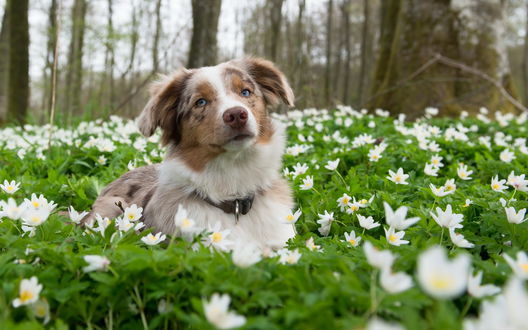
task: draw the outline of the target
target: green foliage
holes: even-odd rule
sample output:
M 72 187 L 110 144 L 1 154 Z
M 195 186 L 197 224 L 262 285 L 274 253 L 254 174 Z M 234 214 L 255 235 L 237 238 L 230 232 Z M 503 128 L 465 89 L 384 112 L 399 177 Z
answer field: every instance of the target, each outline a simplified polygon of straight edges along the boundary
M 318 114 L 303 114 L 289 126 L 289 145 L 301 144 L 309 146 L 308 150 L 295 156 L 286 153 L 284 161 L 289 170 L 297 163 L 309 165 L 307 173 L 295 177 L 289 176 L 297 204 L 303 213 L 296 225 L 298 236 L 289 243 L 289 249 L 297 248 L 303 255 L 294 265 L 279 264 L 277 256 L 266 258 L 250 268 L 239 268 L 234 265 L 229 254 L 212 251 L 202 246 L 194 250 L 190 243 L 178 238 L 153 246 L 146 246 L 140 239 L 152 230 L 136 233 L 131 231 L 121 236 L 112 225 L 102 236 L 74 224 L 59 211 L 37 228 L 34 238 L 22 234 L 20 221 L 3 217 L 0 226 L 0 323 L 12 329 L 41 329 L 42 320 L 35 317 L 29 307 L 13 308 L 12 301 L 17 297 L 20 280 L 35 275 L 43 286 L 41 294 L 49 303 L 51 321 L 45 326 L 56 329 L 75 328 L 213 328 L 205 319 L 202 302 L 216 292 L 229 294 L 233 300 L 229 308 L 247 317 L 246 329 L 280 329 L 361 328 L 374 316 L 400 323 L 410 329 L 460 329 L 469 295 L 450 300 L 436 300 L 422 291 L 415 275 L 417 256 L 430 245 L 443 244 L 454 255 L 461 252 L 430 216 L 431 209 L 452 204 L 454 212 L 464 214 L 463 228 L 459 230 L 475 247 L 464 251 L 471 255 L 473 269 L 484 271 L 484 282 L 502 286 L 512 272 L 501 255 L 528 249 L 528 222 L 516 225 L 509 224 L 498 198 L 512 199 L 512 188 L 503 194 L 490 190 L 490 180 L 495 175 L 505 179 L 513 170 L 517 174 L 528 173 L 528 156 L 514 148 L 516 157 L 510 164 L 499 160 L 499 153 L 505 148 L 493 143 L 490 149 L 479 143 L 478 137 L 502 132 L 515 138 L 525 136 L 526 125 L 512 122 L 506 127 L 474 120 L 456 121 L 440 119 L 429 122 L 443 131 L 458 124 L 475 127 L 476 131 L 466 132 L 468 140 L 446 139 L 442 133 L 428 140 L 438 142 L 444 165 L 437 178 L 425 175 L 423 169 L 435 153 L 422 149 L 415 137 L 398 132 L 391 118 L 356 115 L 347 127 L 342 116 Z M 46 150 L 47 142 L 38 141 L 26 144 L 24 158 L 18 157 L 19 141 L 11 148 L 6 138 L 0 141 L 0 180 L 15 180 L 21 183 L 20 190 L 9 196 L 2 192 L 2 200 L 12 196 L 19 203 L 34 192 L 56 202 L 61 212 L 72 204 L 77 210 L 88 209 L 104 186 L 125 172 L 130 161 L 137 161 L 137 165 L 161 160 L 157 143 L 147 141 L 144 148 L 134 144 L 143 139 L 125 128 L 133 124 L 113 118 L 109 123 L 82 123 L 71 136 L 60 131 L 50 150 Z M 360 246 L 354 247 L 344 240 L 344 233 L 352 231 L 379 247 L 398 254 L 393 270 L 413 275 L 414 287 L 401 293 L 390 294 L 382 289 Z M 383 228 L 385 220 L 383 200 L 394 207 L 409 206 L 409 216 L 421 217 L 420 221 L 405 231 L 409 245 L 391 246 L 386 240 Z M 371 205 L 356 212 L 380 222 L 382 226 L 366 231 L 359 225 L 356 214 L 341 212 L 336 201 L 345 193 L 359 200 L 375 196 Z M 378 162 L 369 161 L 368 153 L 375 144 L 354 145 L 353 139 L 365 132 L 389 145 Z M 107 272 L 84 272 L 84 255 L 105 255 L 111 262 Z M 456 178 L 456 193 L 440 198 L 432 194 L 428 184 L 442 186 L 448 178 Z M 31 126 L 23 133 L 18 128 L 8 132 L 13 139 L 43 138 L 47 136 L 42 128 Z M 335 214 L 329 237 L 319 236 L 317 219 L 326 210 Z M 401 166 L 409 176 L 407 185 L 397 185 L 386 178 L 389 170 L 396 171 Z M 517 210 L 528 207 L 527 193 L 517 192 L 509 204 Z M 461 161 L 474 171 L 471 180 L 463 181 L 457 178 L 457 166 Z M 99 143 L 89 143 L 94 137 L 111 140 L 116 148 L 105 152 Z M 303 190 L 299 188 L 307 174 L 314 177 L 314 189 Z M 305 241 L 312 236 L 323 251 L 312 251 L 305 247 Z M 481 301 L 474 298 L 466 315 L 476 315 Z M 336 171 L 324 169 L 328 160 L 341 159 Z M 330 137 L 337 132 L 350 140 L 345 141 Z M 106 156 L 106 165 L 99 164 L 100 156 Z M 474 203 L 464 206 L 467 197 Z M 0 137 L 8 136 L 5 130 Z

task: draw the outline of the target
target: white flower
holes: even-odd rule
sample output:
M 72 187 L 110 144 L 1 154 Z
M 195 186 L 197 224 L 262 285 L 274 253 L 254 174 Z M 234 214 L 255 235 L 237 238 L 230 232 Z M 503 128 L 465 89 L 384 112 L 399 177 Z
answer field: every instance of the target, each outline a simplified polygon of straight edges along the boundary
M 70 219 L 73 223 L 77 224 L 81 223 L 80 222 L 89 212 L 84 211 L 80 213 L 76 211 L 73 207 L 74 206 L 70 206 L 68 209 Z
M 424 291 L 435 298 L 448 299 L 456 297 L 463 293 L 466 288 L 469 271 L 470 259 L 467 255 L 459 255 L 451 261 L 447 258 L 446 251 L 441 247 L 435 246 L 422 253 L 418 258 L 418 279 Z
M 123 217 L 129 221 L 131 221 L 131 222 L 139 220 L 141 218 L 143 209 L 142 207 L 138 207 L 136 204 L 132 204 L 124 210 L 124 214 Z
M 24 236 L 26 234 L 28 234 L 28 237 L 34 237 L 36 233 L 36 227 L 32 226 L 30 226 L 22 225 L 21 228 L 24 233 L 21 235 Z
M 443 157 L 442 157 L 438 155 L 433 155 L 431 159 L 431 163 L 434 167 L 439 168 L 444 166 L 442 162 Z
M 83 270 L 85 272 L 89 272 L 101 270 L 102 271 L 106 271 L 109 265 L 110 265 L 110 261 L 107 257 L 103 256 L 95 255 L 86 255 L 82 258 L 90 265 L 84 267 Z
M 197 227 L 195 221 L 189 218 L 186 209 L 180 204 L 174 219 L 175 225 L 179 230 L 181 234 L 184 238 L 191 241 L 194 235 L 195 234 L 202 230 Z
M 27 208 L 40 209 L 45 209 L 51 213 L 51 212 L 56 206 L 56 204 L 52 201 L 48 202 L 46 198 L 41 194 L 41 195 L 37 197 L 34 193 L 31 195 L 31 199 L 24 199 L 24 203 Z
M 436 187 L 435 185 L 431 184 L 430 183 L 430 188 L 433 194 L 438 197 L 443 197 L 450 194 L 454 193 L 454 191 L 445 191 L 445 187 L 444 186 Z
M 353 201 L 351 202 L 349 202 L 349 206 L 346 210 L 346 213 L 351 214 L 352 214 L 360 209 L 360 208 L 365 207 L 366 207 L 366 205 L 359 203 L 361 202 L 356 201 L 355 197 L 353 197 Z
M 402 239 L 406 232 L 402 231 L 396 232 L 394 227 L 390 226 L 388 230 L 384 228 L 386 236 L 387 242 L 392 245 L 397 246 L 399 246 L 403 244 L 408 244 L 409 242 L 410 241 L 404 240 L 402 240 Z
M 297 222 L 302 213 L 303 212 L 299 209 L 294 213 L 290 211 L 282 220 L 281 223 L 289 224 L 293 224 Z
M 134 230 L 138 230 L 144 227 L 144 223 L 140 222 L 139 222 L 135 224 L 129 221 L 128 219 L 119 217 L 121 218 L 116 219 L 115 223 L 119 231 L 126 232 L 131 229 L 134 228 Z
M 488 296 L 494 295 L 500 292 L 500 288 L 494 285 L 489 284 L 485 285 L 481 285 L 482 278 L 483 272 L 479 271 L 474 277 L 470 272 L 468 280 L 468 293 L 473 296 L 477 298 L 482 298 Z
M 350 233 L 346 233 L 346 231 L 344 234 L 346 242 L 347 242 L 352 246 L 356 248 L 361 240 L 361 237 L 359 236 L 356 237 L 355 231 L 351 231 Z
M 297 249 L 296 249 L 292 251 L 286 249 L 282 249 L 277 251 L 277 253 L 279 256 L 279 263 L 283 264 L 287 264 L 291 265 L 292 264 L 296 264 L 302 255 Z
M 2 208 L 2 212 L 0 212 L 0 217 L 2 216 L 6 216 L 14 220 L 16 220 L 20 218 L 25 211 L 26 209 L 26 203 L 22 203 L 19 207 L 16 202 L 13 198 L 9 198 L 7 202 L 3 201 L 0 201 L 0 207 Z
M 365 217 L 363 216 L 357 213 L 356 213 L 359 223 L 361 227 L 366 229 L 369 230 L 377 227 L 380 226 L 380 223 L 376 222 L 373 221 L 375 220 L 371 217 L 373 216 Z
M 520 278 L 523 279 L 528 279 L 528 257 L 525 251 L 519 251 L 518 253 L 517 251 L 516 259 L 511 258 L 508 254 L 503 254 L 503 256 L 506 261 L 512 269 L 515 275 Z
M 17 183 L 17 182 L 13 180 L 10 182 L 9 182 L 6 180 L 5 179 L 3 184 L 0 184 L 0 188 L 9 194 L 12 194 L 19 190 L 20 183 Z
M 451 238 L 452 243 L 458 247 L 463 248 L 473 248 L 474 244 L 469 242 L 465 239 L 464 235 L 457 233 L 455 233 L 454 228 L 449 228 L 450 240 Z
M 357 202 L 357 205 L 362 208 L 365 208 L 369 206 L 372 202 L 375 196 L 376 195 L 372 195 L 369 199 L 370 200 L 362 199 Z M 355 200 L 354 198 L 354 203 L 356 203 Z
M 101 165 L 105 165 L 107 161 L 106 157 L 103 155 L 102 155 L 98 157 L 97 162 L 98 163 Z
M 372 266 L 381 270 L 388 270 L 392 267 L 395 257 L 390 251 L 386 250 L 379 250 L 375 247 L 368 241 L 363 244 L 363 249 L 367 259 L 367 262 Z
M 367 325 L 366 330 L 404 330 L 404 327 L 396 323 L 390 323 L 376 317 L 370 319 L 368 324 Z
M 21 218 L 24 224 L 28 226 L 38 226 L 45 222 L 48 218 L 50 214 L 48 210 L 44 208 L 40 208 L 42 209 L 27 209 L 22 213 Z
M 133 160 L 130 161 L 128 162 L 127 167 L 129 171 L 131 171 L 135 169 L 137 165 L 136 162 L 136 160 L 131 161 Z
M 517 176 L 515 175 L 513 171 L 512 171 L 508 177 L 507 183 L 515 189 L 521 191 L 528 191 L 528 180 L 524 180 L 525 176 L 524 174 Z
M 37 277 L 33 276 L 29 279 L 22 279 L 19 286 L 19 294 L 17 298 L 13 300 L 12 305 L 16 308 L 20 306 L 33 304 L 39 299 L 39 295 L 43 287 L 41 283 L 39 285 Z
M 409 176 L 409 175 L 404 173 L 402 168 L 399 168 L 396 173 L 391 170 L 389 170 L 389 176 L 387 176 L 387 179 L 397 184 L 402 184 L 407 185 L 408 183 L 406 181 Z
M 467 165 L 462 164 L 461 163 L 457 169 L 457 173 L 459 177 L 463 180 L 469 180 L 473 179 L 469 176 L 474 172 L 469 170 L 468 171 Z
M 262 253 L 260 249 L 256 245 L 249 243 L 244 244 L 240 242 L 238 242 L 232 252 L 232 260 L 235 265 L 242 268 L 246 268 L 251 266 L 259 262 L 262 258 Z
M 166 235 L 161 232 L 159 232 L 155 235 L 152 235 L 152 233 L 150 233 L 147 235 L 141 238 L 141 241 L 148 245 L 156 245 L 162 242 L 166 239 Z
M 522 223 L 528 219 L 524 218 L 526 213 L 526 208 L 521 209 L 517 213 L 513 207 L 506 207 L 505 210 L 507 217 L 508 222 L 511 223 L 518 224 Z
M 309 167 L 305 164 L 303 164 L 297 163 L 297 164 L 293 166 L 293 170 L 294 170 L 293 174 L 293 178 L 296 178 L 297 176 L 305 174 Z
M 433 164 L 428 163 L 425 165 L 424 172 L 425 174 L 431 176 L 438 176 L 438 174 L 439 168 L 434 166 Z
M 300 189 L 303 190 L 309 190 L 313 188 L 313 176 L 307 176 L 307 177 L 303 179 L 303 183 L 300 185 Z
M 339 164 L 340 160 L 341 159 L 339 159 L 332 161 L 328 161 L 326 165 L 324 167 L 329 170 L 332 171 L 336 170 Z
M 220 230 L 221 226 L 221 222 L 216 222 L 214 226 L 212 227 L 209 226 L 209 232 L 212 232 L 205 238 L 205 245 L 208 246 L 213 247 L 221 251 L 229 251 L 233 244 L 233 241 L 227 239 L 231 231 L 230 229 Z
M 444 185 L 444 188 L 446 192 L 452 192 L 456 191 L 456 187 L 455 180 L 453 179 L 448 179 Z
M 245 317 L 237 314 L 228 310 L 230 302 L 230 296 L 227 294 L 221 295 L 214 293 L 209 301 L 203 301 L 203 305 L 204 311 L 206 318 L 211 324 L 220 329 L 224 329 L 235 328 L 243 326 L 246 322 Z
M 370 161 L 372 162 L 376 162 L 380 159 L 382 158 L 381 151 L 376 148 L 369 150 L 368 155 Z
M 320 224 L 319 232 L 324 236 L 327 236 L 329 233 L 331 225 L 334 219 L 333 216 L 334 212 L 329 213 L 325 209 L 324 214 L 318 214 L 319 216 L 319 220 L 317 220 L 317 223 Z
M 46 299 L 40 299 L 31 305 L 31 309 L 32 309 L 34 315 L 38 318 L 44 319 L 42 323 L 46 324 L 49 322 L 50 318 L 50 311 L 49 304 Z
M 391 294 L 395 294 L 407 290 L 413 286 L 412 277 L 403 272 L 399 272 L 393 273 L 390 269 L 386 269 L 381 271 L 380 278 L 380 283 L 383 289 Z
M 314 239 L 315 238 L 311 237 L 305 242 L 305 246 L 311 251 L 317 251 L 321 252 L 322 250 L 320 246 L 315 244 Z
M 438 207 L 436 209 L 437 214 L 430 212 L 431 216 L 432 216 L 436 223 L 442 227 L 449 228 L 462 228 L 463 226 L 459 223 L 463 221 L 463 214 L 457 214 L 452 212 L 452 208 L 450 204 L 448 204 L 445 211 L 444 211 Z
M 465 201 L 465 205 L 464 203 L 463 207 L 469 207 L 472 203 L 473 205 L 473 201 L 470 199 L 466 199 Z
M 505 179 L 501 180 L 498 179 L 498 175 L 496 175 L 496 176 L 492 178 L 491 185 L 492 190 L 503 193 L 504 191 L 508 189 L 508 187 L 503 184 L 507 182 L 506 181 Z
M 419 216 L 406 219 L 408 209 L 405 205 L 400 207 L 394 212 L 391 207 L 388 203 L 384 202 L 385 215 L 387 224 L 392 227 L 398 230 L 404 230 L 406 229 L 420 220 Z
M 505 149 L 500 153 L 500 157 L 499 155 L 501 161 L 509 163 L 516 158 L 514 153 L 509 150 L 510 149 Z
M 349 195 L 345 193 L 343 196 L 337 199 L 337 202 L 339 206 L 341 211 L 343 211 L 347 208 L 350 207 L 350 203 L 352 199 Z

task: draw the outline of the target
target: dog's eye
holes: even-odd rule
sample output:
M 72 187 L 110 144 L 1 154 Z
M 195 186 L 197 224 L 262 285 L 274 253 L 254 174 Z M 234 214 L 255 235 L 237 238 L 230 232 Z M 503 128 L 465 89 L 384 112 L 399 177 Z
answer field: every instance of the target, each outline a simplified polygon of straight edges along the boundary
M 249 89 L 244 89 L 241 91 L 241 95 L 245 97 L 251 96 L 250 95 L 251 93 Z
M 206 105 L 208 103 L 206 99 L 202 98 L 201 98 L 197 100 L 195 104 L 196 104 L 196 106 L 202 107 Z

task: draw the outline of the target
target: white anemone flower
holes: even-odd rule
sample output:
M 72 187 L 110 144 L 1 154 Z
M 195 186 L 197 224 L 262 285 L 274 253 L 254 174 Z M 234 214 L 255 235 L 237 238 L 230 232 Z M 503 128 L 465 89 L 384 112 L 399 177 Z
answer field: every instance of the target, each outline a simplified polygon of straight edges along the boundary
M 388 250 L 380 250 L 375 247 L 367 240 L 363 245 L 363 249 L 367 259 L 367 262 L 372 266 L 378 269 L 383 270 L 387 270 L 391 268 L 394 261 L 396 257 Z
M 309 190 L 313 188 L 313 176 L 305 176 L 307 177 L 303 179 L 303 183 L 300 185 L 300 189 L 303 190 Z
M 288 224 L 293 224 L 297 222 L 302 213 L 301 209 L 299 209 L 294 212 L 291 212 L 291 211 L 282 219 L 281 223 Z
M 399 246 L 403 244 L 408 244 L 409 242 L 410 241 L 404 240 L 401 239 L 403 238 L 405 234 L 404 230 L 396 232 L 394 227 L 389 227 L 389 229 L 384 228 L 386 236 L 387 242 L 392 245 L 397 246 Z
M 402 168 L 399 168 L 396 173 L 391 170 L 389 170 L 389 174 L 386 178 L 393 182 L 397 184 L 401 184 L 405 185 L 409 184 L 406 181 L 409 176 L 408 174 L 405 174 Z
M 526 210 L 528 209 L 524 208 L 522 209 L 517 212 L 515 211 L 514 207 L 505 207 L 505 211 L 507 216 L 507 219 L 509 223 L 518 224 L 522 223 L 528 219 L 526 217 L 525 219 Z
M 444 186 L 437 187 L 431 183 L 430 186 L 430 188 L 433 194 L 438 197 L 443 197 L 450 194 L 454 193 L 454 191 L 446 191 Z
M 471 174 L 474 172 L 470 170 L 468 170 L 467 165 L 461 163 L 457 169 L 457 174 L 461 180 L 471 180 Z
M 279 256 L 279 263 L 286 265 L 292 265 L 297 263 L 302 255 L 297 249 L 291 251 L 287 249 L 281 249 L 276 252 Z
M 328 161 L 326 165 L 324 167 L 329 170 L 332 171 L 336 170 L 339 164 L 340 160 L 341 159 L 339 159 L 332 161 Z
M 380 283 L 383 289 L 389 293 L 392 294 L 400 293 L 409 289 L 413 286 L 412 277 L 403 272 L 393 272 L 388 269 L 381 271 L 380 278 Z
M 0 184 L 0 188 L 5 192 L 9 194 L 12 194 L 19 190 L 20 183 L 17 183 L 17 182 L 13 180 L 10 182 L 6 180 L 5 180 L 3 184 Z
M 457 214 L 452 212 L 452 208 L 450 204 L 448 204 L 445 211 L 444 211 L 438 207 L 436 209 L 436 214 L 429 212 L 437 224 L 442 227 L 449 228 L 460 228 L 464 227 L 460 224 L 463 220 L 463 214 Z
M 355 231 L 351 231 L 350 233 L 344 233 L 345 239 L 345 241 L 349 243 L 349 246 L 357 247 L 360 241 L 361 241 L 361 237 L 360 236 L 356 236 Z
M 445 249 L 439 246 L 435 246 L 420 254 L 418 258 L 418 279 L 423 290 L 430 295 L 436 298 L 443 299 L 449 299 L 454 298 L 462 294 L 466 288 L 469 271 L 470 259 L 467 255 L 462 254 L 451 260 L 448 259 Z
M 361 215 L 358 213 L 356 213 L 357 217 L 359 221 L 360 226 L 365 229 L 369 230 L 377 227 L 380 226 L 380 223 L 374 221 L 374 219 L 370 216 L 366 217 Z
M 70 219 L 73 223 L 77 224 L 81 223 L 79 222 L 90 212 L 85 211 L 81 212 L 80 213 L 75 210 L 73 206 L 69 206 L 68 210 Z
M 317 230 L 322 234 L 320 235 L 326 236 L 328 235 L 331 227 L 331 225 L 334 219 L 333 217 L 334 213 L 332 212 L 328 213 L 327 209 L 326 211 L 325 209 L 324 214 L 318 214 L 319 216 L 319 220 L 317 220 L 317 223 L 320 224 L 320 228 Z
M 488 296 L 494 295 L 500 292 L 501 290 L 500 288 L 494 285 L 489 284 L 485 285 L 481 285 L 483 273 L 484 272 L 480 271 L 475 275 L 470 274 L 468 280 L 468 293 L 474 297 L 479 299 Z
M 521 191 L 527 192 L 528 190 L 528 180 L 525 179 L 525 174 L 520 175 L 516 176 L 513 171 L 509 174 L 507 181 L 508 185 L 512 186 L 515 189 Z
M 465 239 L 464 235 L 454 232 L 455 228 L 449 228 L 449 233 L 452 243 L 458 247 L 463 248 L 473 248 L 474 244 Z
M 29 279 L 22 279 L 19 286 L 19 294 L 17 298 L 13 300 L 12 305 L 16 308 L 20 306 L 26 305 L 30 305 L 36 302 L 39 298 L 40 293 L 43 287 L 41 283 L 39 285 L 37 277 L 33 276 Z
M 219 295 L 218 293 L 214 293 L 209 301 L 203 300 L 203 305 L 204 311 L 206 318 L 211 324 L 220 329 L 226 329 L 235 328 L 243 326 L 246 322 L 246 318 L 231 311 L 229 311 L 229 307 L 231 299 L 228 294 Z
M 21 218 L 24 224 L 25 225 L 29 226 L 33 226 L 35 227 L 40 225 L 45 222 L 48 218 L 50 214 L 49 210 L 45 208 L 41 208 L 39 209 L 27 209 L 22 213 Z
M 528 279 L 528 257 L 525 251 L 519 251 L 518 253 L 517 251 L 516 259 L 514 259 L 508 255 L 507 254 L 503 254 L 503 256 L 506 261 L 512 269 L 515 275 L 520 278 L 523 279 Z
M 424 168 L 424 173 L 429 176 L 438 176 L 438 174 L 439 168 L 434 166 L 433 164 L 427 163 L 426 164 Z
M 392 227 L 398 230 L 404 230 L 406 229 L 420 220 L 419 217 L 406 218 L 408 210 L 407 206 L 402 206 L 394 211 L 388 203 L 384 202 L 385 215 L 387 224 Z
M 232 247 L 234 243 L 232 240 L 227 239 L 231 232 L 230 229 L 219 230 L 221 229 L 221 223 L 217 221 L 213 227 L 209 226 L 209 230 L 210 234 L 205 238 L 205 245 L 222 251 L 229 251 Z
M 259 262 L 262 258 L 262 253 L 260 249 L 255 244 L 249 243 L 244 243 L 238 242 L 232 252 L 232 260 L 235 265 L 242 268 L 246 268 L 251 266 Z
M 509 188 L 505 185 L 506 181 L 505 179 L 499 180 L 498 175 L 496 175 L 496 176 L 492 178 L 491 185 L 492 190 L 502 193 L 506 190 Z
M 132 204 L 124 210 L 124 214 L 123 217 L 129 221 L 133 222 L 138 220 L 140 219 L 142 215 L 143 209 L 142 207 L 138 207 L 136 204 Z
M 516 158 L 514 153 L 508 149 L 506 149 L 502 151 L 499 156 L 500 160 L 504 162 L 509 163 Z
M 156 245 L 162 242 L 166 239 L 166 235 L 161 232 L 159 232 L 155 235 L 154 235 L 151 233 L 141 238 L 141 241 L 150 246 Z
M 0 201 L 0 207 L 2 210 L 0 214 L 1 215 L 5 216 L 13 220 L 18 220 L 26 210 L 26 203 L 22 203 L 19 207 L 16 202 L 13 198 L 9 198 L 7 202 L 3 201 Z
M 86 255 L 82 258 L 88 263 L 88 266 L 85 266 L 83 269 L 84 272 L 101 271 L 106 271 L 109 265 L 110 265 L 110 261 L 107 257 L 98 255 Z

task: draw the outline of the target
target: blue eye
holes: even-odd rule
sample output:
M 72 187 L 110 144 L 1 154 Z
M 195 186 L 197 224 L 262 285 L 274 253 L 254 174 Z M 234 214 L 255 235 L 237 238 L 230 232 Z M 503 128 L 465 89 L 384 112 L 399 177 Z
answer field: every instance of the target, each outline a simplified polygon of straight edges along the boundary
M 241 95 L 245 97 L 246 97 L 250 96 L 251 92 L 250 93 L 249 89 L 244 89 L 241 91 Z
M 206 105 L 208 103 L 207 100 L 203 99 L 205 98 L 201 98 L 197 100 L 195 104 L 196 104 L 196 106 L 202 107 Z

